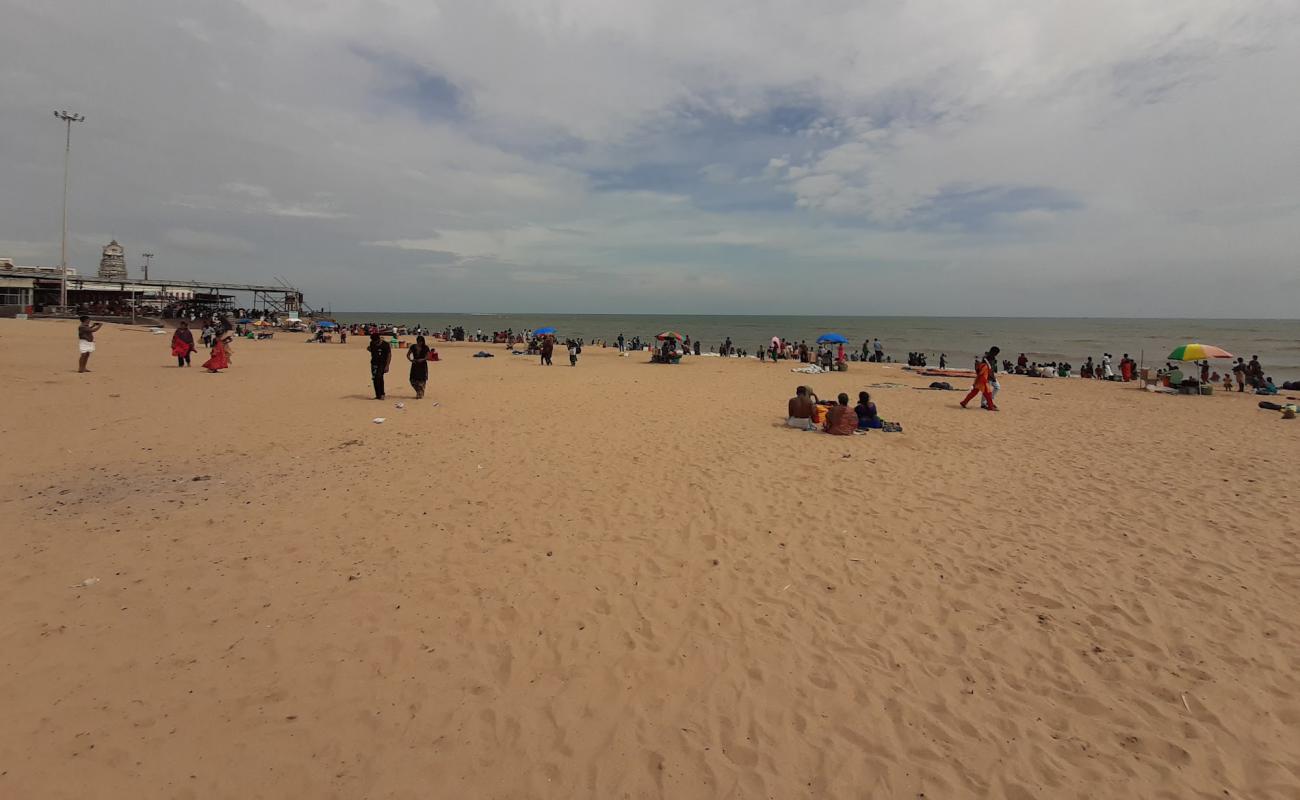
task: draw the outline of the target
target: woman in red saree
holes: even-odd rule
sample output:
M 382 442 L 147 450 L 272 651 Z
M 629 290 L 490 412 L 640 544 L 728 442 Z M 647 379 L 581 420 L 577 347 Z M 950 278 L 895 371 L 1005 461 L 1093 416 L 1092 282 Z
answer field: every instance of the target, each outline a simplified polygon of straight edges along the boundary
M 223 338 L 217 338 L 211 351 L 211 356 L 202 366 L 210 372 L 215 373 L 226 368 L 230 365 L 226 347 L 226 340 Z
M 177 359 L 178 367 L 191 366 L 191 355 L 196 349 L 192 333 L 186 321 L 182 320 L 173 335 L 171 342 L 171 353 Z

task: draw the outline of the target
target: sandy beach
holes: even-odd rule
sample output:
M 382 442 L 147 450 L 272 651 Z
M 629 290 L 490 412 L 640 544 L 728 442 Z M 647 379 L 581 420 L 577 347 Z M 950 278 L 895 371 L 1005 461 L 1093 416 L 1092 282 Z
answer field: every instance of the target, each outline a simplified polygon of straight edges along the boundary
M 750 360 L 700 358 L 666 367 L 588 347 L 575 369 L 489 348 L 495 359 L 470 358 L 480 345 L 442 346 L 425 401 L 415 402 L 397 352 L 387 402 L 371 400 L 365 341 L 313 346 L 290 334 L 236 345 L 233 369 L 218 375 L 176 368 L 166 337 L 112 324 L 100 332 L 90 374 L 76 375 L 75 322 L 0 320 L 0 378 L 3 382 L 0 567 L 0 798 L 1300 798 L 1300 546 L 1297 542 L 1299 423 L 1256 408 L 1255 396 L 1163 397 L 1118 384 L 1004 377 L 997 414 L 957 408 L 961 393 L 918 390 L 930 382 L 891 365 L 853 364 L 849 373 L 809 376 Z M 837 438 L 782 428 L 786 399 L 803 382 L 824 398 L 864 389 L 904 432 Z

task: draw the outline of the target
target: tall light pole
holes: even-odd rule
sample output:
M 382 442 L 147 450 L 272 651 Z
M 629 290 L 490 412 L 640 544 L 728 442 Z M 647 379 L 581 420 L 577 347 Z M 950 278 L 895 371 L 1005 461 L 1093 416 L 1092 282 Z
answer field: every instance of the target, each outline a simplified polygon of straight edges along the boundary
M 149 276 L 149 272 L 150 260 L 154 257 L 154 253 L 142 253 L 142 257 L 146 260 L 143 266 L 144 276 L 144 280 L 148 282 Z
M 86 117 L 75 113 L 70 113 L 65 110 L 54 111 L 55 117 L 66 122 L 65 166 L 65 175 L 63 197 L 63 217 L 62 234 L 60 304 L 61 308 L 67 308 L 67 256 L 68 196 L 70 157 L 70 132 L 72 123 L 84 121 Z

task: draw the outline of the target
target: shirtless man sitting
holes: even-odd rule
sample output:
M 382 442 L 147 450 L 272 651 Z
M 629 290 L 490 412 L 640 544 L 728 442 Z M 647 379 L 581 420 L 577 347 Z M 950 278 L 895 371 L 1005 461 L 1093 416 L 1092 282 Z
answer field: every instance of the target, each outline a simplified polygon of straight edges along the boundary
M 787 426 L 803 430 L 815 430 L 816 426 L 813 420 L 815 406 L 817 402 L 817 396 L 810 391 L 808 387 L 801 385 L 796 389 L 796 395 L 788 401 L 788 411 Z

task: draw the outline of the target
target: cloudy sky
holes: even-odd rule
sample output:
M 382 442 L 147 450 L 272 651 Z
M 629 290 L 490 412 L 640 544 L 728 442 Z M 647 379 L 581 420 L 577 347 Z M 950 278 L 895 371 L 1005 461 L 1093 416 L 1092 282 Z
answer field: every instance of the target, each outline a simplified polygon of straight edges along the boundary
M 248 0 L 0 1 L 0 252 L 24 263 L 58 264 L 63 131 L 51 111 L 63 107 L 88 116 L 73 132 L 71 261 L 84 271 L 96 268 L 100 246 L 116 235 L 134 266 L 143 250 L 156 253 L 154 274 L 255 279 L 279 274 L 305 288 L 310 302 L 357 310 L 1300 317 L 1300 4 L 1292 0 L 1067 0 L 822 0 L 513 0 Z

